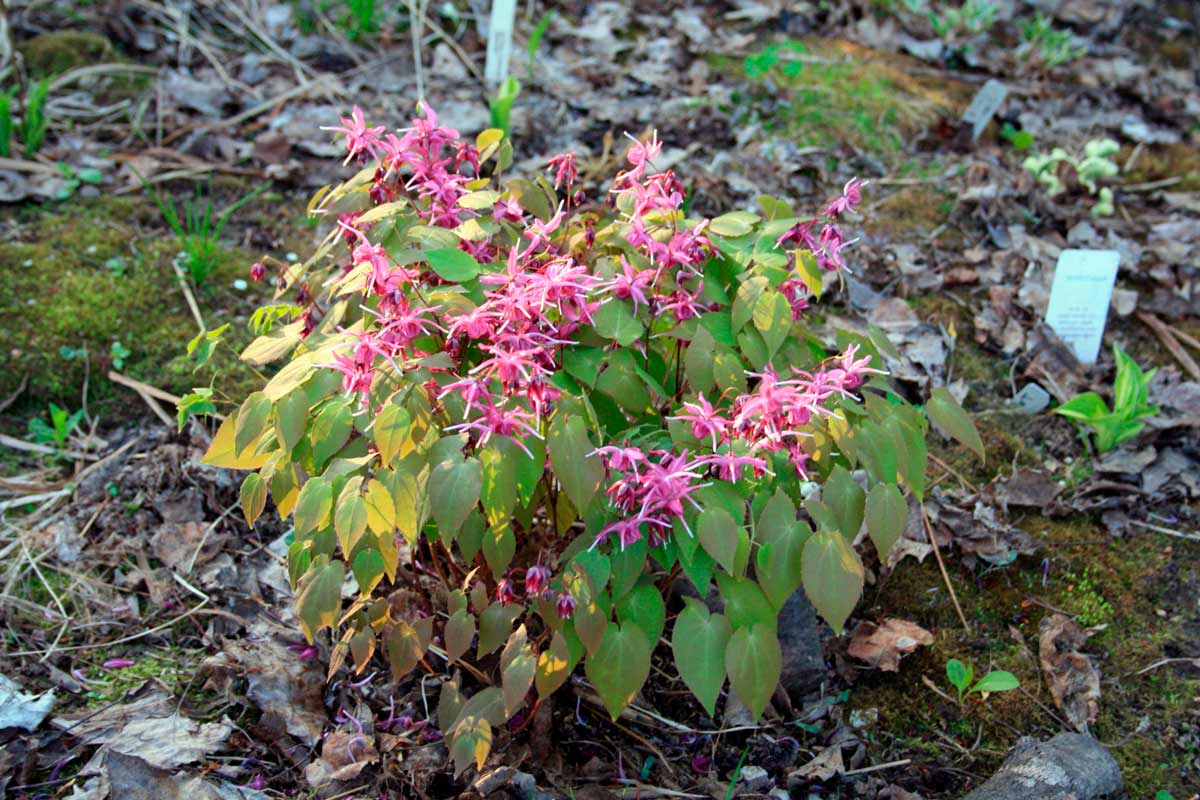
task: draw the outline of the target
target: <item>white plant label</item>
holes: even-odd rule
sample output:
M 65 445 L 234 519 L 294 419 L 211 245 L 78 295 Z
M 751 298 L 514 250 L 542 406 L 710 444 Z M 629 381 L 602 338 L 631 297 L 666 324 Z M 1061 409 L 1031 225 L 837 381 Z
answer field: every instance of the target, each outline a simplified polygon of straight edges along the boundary
M 1034 415 L 1040 413 L 1050 405 L 1050 396 L 1038 383 L 1028 383 L 1008 402 L 1023 413 Z
M 1094 363 L 1099 352 L 1119 263 L 1118 251 L 1078 250 L 1063 250 L 1059 258 L 1053 280 L 1046 315 L 1046 322 L 1064 342 L 1070 346 L 1079 360 L 1086 365 Z
M 485 70 L 485 80 L 489 85 L 496 86 L 503 82 L 508 75 L 516 8 L 516 0 L 493 0 L 490 13 Z
M 991 78 L 983 86 L 975 96 L 962 118 L 963 122 L 972 125 L 972 140 L 976 142 L 1007 96 L 1007 87 L 1001 82 Z

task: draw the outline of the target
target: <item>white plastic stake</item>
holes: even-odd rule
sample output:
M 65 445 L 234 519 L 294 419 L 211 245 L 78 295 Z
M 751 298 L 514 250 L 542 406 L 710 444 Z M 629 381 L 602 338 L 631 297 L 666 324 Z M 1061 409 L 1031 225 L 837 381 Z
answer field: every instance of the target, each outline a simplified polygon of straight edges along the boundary
M 508 76 L 516 9 L 516 0 L 493 0 L 490 15 L 485 68 L 485 82 L 491 86 L 499 86 Z

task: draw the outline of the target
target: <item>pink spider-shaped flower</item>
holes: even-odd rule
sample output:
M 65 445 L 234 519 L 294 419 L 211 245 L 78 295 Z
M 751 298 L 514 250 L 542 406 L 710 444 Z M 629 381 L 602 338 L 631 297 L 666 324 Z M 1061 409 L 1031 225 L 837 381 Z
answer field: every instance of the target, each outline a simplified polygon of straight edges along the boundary
M 346 138 L 346 147 L 348 154 L 343 164 L 349 163 L 354 157 L 369 153 L 372 157 L 376 157 L 380 151 L 381 143 L 379 138 L 386 130 L 385 126 L 370 127 L 366 125 L 363 113 L 359 107 L 355 105 L 349 118 L 339 118 L 341 126 L 324 127 L 320 129 L 344 134 Z
M 842 214 L 853 211 L 856 206 L 862 201 L 861 188 L 862 184 L 857 178 L 853 178 L 844 185 L 842 195 L 833 199 L 826 207 L 824 211 L 825 215 L 835 219 Z
M 564 183 L 568 188 L 576 180 L 578 173 L 576 154 L 572 151 L 552 157 L 548 163 L 548 168 L 555 171 L 555 179 L 554 188 L 558 189 Z
M 706 399 L 702 392 L 694 403 L 689 402 L 682 405 L 683 411 L 677 416 L 668 417 L 668 419 L 679 420 L 690 423 L 692 435 L 698 439 L 710 439 L 713 451 L 717 449 L 718 441 L 726 438 L 729 425 L 729 421 L 718 412 Z
M 505 220 L 518 223 L 522 221 L 524 212 L 519 202 L 514 196 L 510 196 L 497 201 L 493 206 L 492 216 L 495 221 Z
M 622 272 L 614 277 L 610 285 L 614 295 L 618 298 L 625 300 L 632 299 L 635 313 L 639 305 L 650 306 L 650 301 L 644 292 L 652 283 L 655 277 L 654 271 L 650 270 L 635 271 L 622 254 L 619 258 Z

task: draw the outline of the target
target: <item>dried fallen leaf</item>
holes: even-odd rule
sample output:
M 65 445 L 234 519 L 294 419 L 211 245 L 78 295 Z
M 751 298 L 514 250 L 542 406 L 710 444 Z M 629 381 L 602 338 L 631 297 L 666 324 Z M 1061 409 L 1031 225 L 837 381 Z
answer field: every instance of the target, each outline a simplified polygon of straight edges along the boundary
M 37 696 L 23 692 L 19 684 L 0 674 L 0 728 L 18 727 L 31 732 L 37 728 L 49 713 L 55 702 L 54 691 Z
M 1040 625 L 1039 658 L 1055 704 L 1064 713 L 1071 725 L 1081 732 L 1086 733 L 1090 722 L 1095 720 L 1098 710 L 1100 671 L 1080 649 L 1087 642 L 1087 634 L 1075 621 L 1061 614 L 1054 614 L 1043 619 Z
M 888 617 L 881 626 L 865 621 L 858 624 L 852 635 L 848 650 L 849 655 L 883 671 L 897 672 L 901 658 L 921 646 L 932 644 L 934 638 L 930 632 L 912 622 Z
M 789 783 L 796 779 L 807 780 L 826 781 L 838 774 L 845 772 L 845 768 L 840 745 L 834 745 L 824 750 L 807 763 L 789 774 Z

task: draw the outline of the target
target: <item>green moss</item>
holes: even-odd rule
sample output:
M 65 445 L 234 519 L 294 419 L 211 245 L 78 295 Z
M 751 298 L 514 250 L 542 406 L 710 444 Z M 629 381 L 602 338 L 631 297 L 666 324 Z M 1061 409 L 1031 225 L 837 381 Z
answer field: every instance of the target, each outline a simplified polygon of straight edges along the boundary
M 22 52 L 30 76 L 35 80 L 60 74 L 74 68 L 103 61 L 113 53 L 113 45 L 102 35 L 91 31 L 65 30 L 42 34 L 18 45 L 18 49 Z
M 1037 557 L 1020 559 L 1010 567 L 967 574 L 950 555 L 946 567 L 973 632 L 964 632 L 934 561 L 904 561 L 868 599 L 867 612 L 915 621 L 935 633 L 935 643 L 905 659 L 899 673 L 866 672 L 851 698 L 851 708 L 878 708 L 880 723 L 869 733 L 879 740 L 897 745 L 910 757 L 934 767 L 962 758 L 961 768 L 981 776 L 991 775 L 1020 734 L 1047 739 L 1062 728 L 1030 695 L 1052 710 L 1053 700 L 1041 676 L 1037 656 L 1039 624 L 1052 607 L 1074 611 L 1085 572 L 1091 593 L 1108 605 L 1106 628 L 1093 636 L 1087 648 L 1102 671 L 1102 698 L 1092 733 L 1107 744 L 1120 765 L 1131 797 L 1148 797 L 1161 788 L 1186 797 L 1179 772 L 1189 756 L 1177 742 L 1187 726 L 1196 683 L 1164 668 L 1141 676 L 1136 672 L 1162 658 L 1164 642 L 1183 638 L 1182 622 L 1155 613 L 1164 567 L 1171 558 L 1200 558 L 1200 547 L 1188 556 L 1147 538 L 1109 541 L 1102 528 L 1083 515 L 1056 521 L 1033 515 L 1014 520 L 1045 545 Z M 972 663 L 978 676 L 989 669 L 1005 669 L 1016 674 L 1025 690 L 966 700 L 962 707 L 937 695 L 922 682 L 923 676 L 952 696 L 944 671 L 949 657 Z M 943 797 L 960 796 L 963 785 L 945 785 Z M 1043 586 L 1042 557 L 1050 558 Z M 947 743 L 947 738 L 970 752 L 968 756 Z M 1144 717 L 1151 725 L 1134 736 Z M 982 725 L 979 747 L 973 746 Z
M 131 351 L 120 371 L 177 395 L 214 380 L 220 391 L 236 398 L 259 379 L 226 347 L 202 370 L 194 375 L 184 355 L 185 344 L 198 331 L 171 265 L 179 249 L 174 237 L 161 233 L 162 223 L 152 203 L 145 198 L 75 199 L 49 209 L 32 207 L 21 210 L 15 241 L 0 244 L 0 353 L 5 353 L 8 368 L 0 372 L 0 398 L 14 391 L 26 373 L 30 381 L 23 399 L 31 414 L 51 399 L 78 409 L 85 375 L 89 375 L 89 406 L 95 415 L 142 402 L 125 389 L 118 390 L 104 378 L 112 364 L 111 347 L 116 340 Z M 229 250 L 197 300 L 210 327 L 232 322 L 227 338 L 238 350 L 252 338 L 244 323 L 265 289 L 253 284 L 245 294 L 231 289 L 233 279 L 243 277 L 252 254 Z
M 91 682 L 83 696 L 88 708 L 99 707 L 115 701 L 149 681 L 160 683 L 174 695 L 186 695 L 194 704 L 210 699 L 210 695 L 198 691 L 195 685 L 196 670 L 200 662 L 207 654 L 205 650 L 169 646 L 161 648 L 137 651 L 127 655 L 134 665 L 115 669 L 104 669 L 101 665 L 109 659 L 126 657 L 124 653 L 100 651 L 92 659 L 93 667 L 83 669 L 84 676 Z

